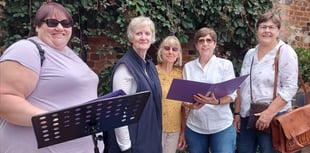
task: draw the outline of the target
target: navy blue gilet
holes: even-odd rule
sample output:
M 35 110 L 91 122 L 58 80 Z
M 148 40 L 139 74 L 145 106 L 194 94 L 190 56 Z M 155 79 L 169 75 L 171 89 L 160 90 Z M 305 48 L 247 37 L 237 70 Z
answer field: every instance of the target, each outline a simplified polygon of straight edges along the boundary
M 113 80 L 114 73 L 120 64 L 125 64 L 126 66 L 133 76 L 137 84 L 137 92 L 144 91 L 146 90 L 151 92 L 150 96 L 147 102 L 140 118 L 139 122 L 134 124 L 128 125 L 129 129 L 130 137 L 132 145 L 132 153 L 162 153 L 161 134 L 162 136 L 162 102 L 161 104 L 162 97 L 162 93 L 157 71 L 155 66 L 151 59 L 148 55 L 145 62 L 131 47 L 126 54 L 117 62 L 113 69 L 111 79 Z M 116 141 L 115 136 L 114 130 L 108 131 L 108 142 L 104 142 L 108 144 L 107 148 L 108 153 L 119 153 L 121 152 Z M 145 73 L 146 70 L 147 76 Z

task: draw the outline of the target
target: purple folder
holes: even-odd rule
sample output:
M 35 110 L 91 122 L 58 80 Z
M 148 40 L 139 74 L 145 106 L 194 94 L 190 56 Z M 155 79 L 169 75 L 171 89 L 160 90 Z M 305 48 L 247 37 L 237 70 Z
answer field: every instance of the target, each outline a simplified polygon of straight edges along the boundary
M 102 100 L 109 98 L 113 98 L 114 97 L 126 95 L 126 94 L 123 90 L 119 89 L 121 90 L 117 90 L 113 92 L 108 93 L 102 96 L 88 102 L 94 102 Z
M 220 98 L 224 96 L 228 95 L 234 92 L 240 85 L 248 76 L 249 75 L 242 75 L 244 76 L 237 77 L 233 79 L 226 81 L 218 83 L 210 84 L 212 83 L 206 83 L 194 81 L 179 79 L 173 79 L 168 93 L 166 98 L 185 102 L 195 102 L 193 98 L 194 95 L 198 93 L 205 95 L 212 93 L 214 93 L 216 98 Z

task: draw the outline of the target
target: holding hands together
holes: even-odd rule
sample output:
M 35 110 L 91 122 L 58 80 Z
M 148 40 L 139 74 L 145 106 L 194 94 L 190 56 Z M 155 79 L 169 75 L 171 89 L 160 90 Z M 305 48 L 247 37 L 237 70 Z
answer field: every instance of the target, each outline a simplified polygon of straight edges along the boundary
M 194 104 L 196 103 L 207 104 L 219 105 L 220 103 L 220 99 L 216 99 L 214 93 L 208 93 L 205 95 L 203 95 L 199 93 L 195 95 L 194 94 L 194 99 L 196 102 Z

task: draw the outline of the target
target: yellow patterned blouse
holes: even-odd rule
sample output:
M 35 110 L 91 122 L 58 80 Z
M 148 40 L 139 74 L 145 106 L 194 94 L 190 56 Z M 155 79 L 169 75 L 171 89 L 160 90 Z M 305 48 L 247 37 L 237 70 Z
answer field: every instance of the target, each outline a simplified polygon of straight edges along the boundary
M 182 78 L 182 72 L 181 68 L 173 68 L 172 72 L 169 75 L 165 73 L 160 69 L 158 65 L 156 67 L 158 72 L 161 85 L 162 89 L 162 114 L 163 128 L 163 132 L 176 132 L 180 131 L 181 123 L 181 108 L 182 102 L 174 100 L 166 99 L 167 94 L 169 90 L 173 78 Z

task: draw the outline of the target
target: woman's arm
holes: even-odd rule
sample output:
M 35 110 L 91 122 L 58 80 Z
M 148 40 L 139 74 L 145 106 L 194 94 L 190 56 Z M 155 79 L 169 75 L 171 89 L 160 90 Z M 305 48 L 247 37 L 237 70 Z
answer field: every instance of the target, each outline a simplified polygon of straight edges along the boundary
M 239 107 L 241 107 L 240 94 L 240 88 L 238 88 L 237 91 L 237 96 L 234 103 L 234 107 L 233 111 L 234 111 L 233 113 L 234 119 L 233 123 L 237 132 L 240 132 L 240 127 L 241 119 L 240 112 L 241 108 Z
M 182 104 L 181 109 L 181 127 L 179 139 L 178 144 L 178 149 L 180 150 L 184 150 L 186 146 L 185 134 L 186 118 L 186 110 L 184 109 L 186 109 Z
M 137 87 L 136 82 L 126 66 L 123 64 L 121 65 L 119 65 L 114 74 L 113 79 L 113 91 L 115 91 L 121 89 L 127 94 L 131 94 L 136 92 Z M 129 133 L 128 126 L 121 126 L 123 127 L 115 128 L 115 133 L 117 142 L 121 150 L 121 151 L 125 151 L 131 148 L 131 142 Z
M 27 68 L 16 62 L 12 61 L 4 61 L 0 63 L 0 117 L 5 120 L 13 124 L 24 126 L 32 126 L 31 121 L 31 117 L 38 114 L 45 113 L 46 111 L 32 105 L 26 99 L 32 92 L 35 88 L 39 77 L 35 72 Z

